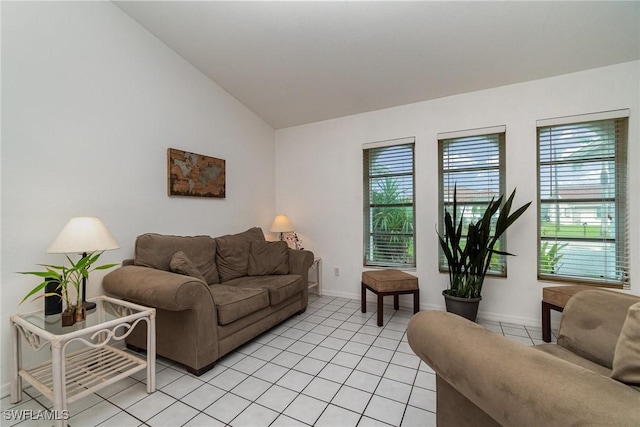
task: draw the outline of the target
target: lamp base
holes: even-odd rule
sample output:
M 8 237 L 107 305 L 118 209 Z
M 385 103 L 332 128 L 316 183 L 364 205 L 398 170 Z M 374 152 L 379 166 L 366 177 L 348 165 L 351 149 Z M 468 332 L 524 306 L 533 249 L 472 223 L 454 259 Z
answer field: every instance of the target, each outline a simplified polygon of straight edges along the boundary
M 86 310 L 92 310 L 96 308 L 96 303 L 86 301 L 86 277 L 83 277 L 82 280 L 82 307 Z M 83 259 L 87 257 L 87 254 L 86 251 L 83 255 Z

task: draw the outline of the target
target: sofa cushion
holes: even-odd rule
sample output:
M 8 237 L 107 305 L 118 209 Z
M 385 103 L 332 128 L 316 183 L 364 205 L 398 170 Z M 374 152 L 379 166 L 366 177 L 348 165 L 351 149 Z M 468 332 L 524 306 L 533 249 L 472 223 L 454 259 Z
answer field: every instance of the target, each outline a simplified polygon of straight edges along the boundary
M 268 291 L 270 305 L 274 306 L 279 304 L 289 298 L 303 291 L 303 278 L 299 275 L 272 275 L 270 276 L 249 276 L 237 279 L 227 283 L 235 286 L 240 289 L 260 289 Z
M 172 272 L 196 278 L 206 282 L 203 276 L 197 268 L 193 264 L 183 251 L 177 251 L 172 257 L 170 261 L 170 268 Z
M 273 242 L 261 241 L 263 242 L 251 242 L 249 257 L 248 276 L 284 275 L 289 273 L 289 264 L 288 247 L 287 243 L 283 241 Z
M 630 307 L 620 335 L 616 345 L 613 362 L 613 370 L 611 377 L 619 381 L 633 385 L 640 386 L 640 303 L 636 303 Z
M 621 330 L 626 318 L 629 307 L 638 302 L 638 297 L 614 291 L 596 290 L 586 290 L 577 293 L 569 299 L 562 314 L 558 335 L 557 344 L 591 361 L 612 369 L 615 349 Z
M 227 235 L 215 238 L 217 245 L 216 262 L 221 283 L 232 279 L 248 275 L 248 268 L 250 248 L 251 242 L 261 241 L 265 241 L 264 235 L 262 231 L 259 227 L 254 227 L 242 233 Z
M 269 306 L 269 296 L 267 291 L 262 289 L 244 289 L 233 286 L 221 285 L 212 285 L 209 288 L 214 300 L 217 312 L 218 322 L 219 325 L 225 325 Z
M 208 285 L 219 283 L 218 272 L 215 261 L 216 247 L 216 241 L 209 236 L 182 236 L 164 235 L 153 233 L 147 233 L 137 237 L 135 245 L 135 255 L 134 264 L 140 266 L 148 267 L 166 271 L 171 271 L 170 263 L 173 256 L 176 252 L 181 251 L 187 256 L 192 263 L 200 272 Z

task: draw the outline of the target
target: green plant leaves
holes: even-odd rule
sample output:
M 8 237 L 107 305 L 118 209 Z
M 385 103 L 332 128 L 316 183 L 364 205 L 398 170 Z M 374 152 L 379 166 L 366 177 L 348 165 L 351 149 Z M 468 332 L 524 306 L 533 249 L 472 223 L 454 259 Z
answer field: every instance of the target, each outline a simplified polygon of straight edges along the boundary
M 96 263 L 103 252 L 93 252 L 84 256 L 75 263 L 68 255 L 65 255 L 71 267 L 58 265 L 38 264 L 46 269 L 45 271 L 39 271 L 19 272 L 19 274 L 32 275 L 46 279 L 52 279 L 58 281 L 67 306 L 71 306 L 67 287 L 71 286 L 75 288 L 78 304 L 81 300 L 80 286 L 83 278 L 88 279 L 90 272 L 96 270 L 105 270 L 118 265 L 114 263 L 91 267 Z M 44 280 L 27 293 L 20 303 L 21 304 L 31 297 L 39 293 L 47 284 L 47 280 Z M 37 299 L 44 295 L 38 295 Z
M 549 241 L 544 241 L 540 248 L 540 273 L 554 274 L 558 272 L 558 270 L 562 265 L 561 260 L 564 255 L 560 251 L 568 245 L 568 243 L 561 244 L 557 242 L 550 246 L 549 245 Z
M 503 194 L 496 200 L 492 199 L 489 203 L 482 216 L 477 222 L 468 224 L 465 247 L 461 247 L 464 210 L 458 222 L 456 217 L 457 207 L 457 186 L 454 185 L 453 204 L 453 215 L 445 211 L 444 222 L 444 236 L 438 235 L 441 247 L 448 263 L 449 273 L 449 295 L 467 298 L 480 298 L 484 279 L 494 254 L 509 256 L 514 255 L 505 251 L 493 249 L 502 235 L 528 208 L 532 202 L 526 203 L 510 215 L 510 211 L 516 192 L 515 188 L 503 205 Z M 491 234 L 491 223 L 494 216 L 499 211 L 494 234 Z M 453 227 L 457 222 L 457 227 Z

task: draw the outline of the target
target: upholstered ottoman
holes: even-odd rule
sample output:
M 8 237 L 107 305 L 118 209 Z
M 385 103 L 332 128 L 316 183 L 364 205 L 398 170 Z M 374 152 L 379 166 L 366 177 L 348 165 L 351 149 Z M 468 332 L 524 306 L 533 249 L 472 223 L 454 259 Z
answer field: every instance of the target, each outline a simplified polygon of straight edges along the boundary
M 419 312 L 419 297 L 418 278 L 402 271 L 391 269 L 384 270 L 364 271 L 362 275 L 361 289 L 362 293 L 361 304 L 361 311 L 366 314 L 366 290 L 368 289 L 372 292 L 377 295 L 377 325 L 382 327 L 383 321 L 383 297 L 389 295 L 394 295 L 394 309 L 399 310 L 399 295 L 404 294 L 413 294 L 414 302 L 414 313 Z

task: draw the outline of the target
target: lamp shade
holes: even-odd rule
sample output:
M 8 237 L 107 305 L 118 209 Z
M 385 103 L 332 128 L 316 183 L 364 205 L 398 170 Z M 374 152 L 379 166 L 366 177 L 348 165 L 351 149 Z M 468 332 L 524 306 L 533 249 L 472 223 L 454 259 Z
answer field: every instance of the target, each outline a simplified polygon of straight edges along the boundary
M 46 253 L 79 253 L 101 251 L 121 248 L 108 231 L 100 219 L 93 217 L 77 217 L 71 219 L 66 225 L 48 249 Z
M 271 232 L 276 232 L 281 233 L 290 232 L 294 230 L 294 228 L 286 215 L 277 215 L 274 220 L 269 230 Z

